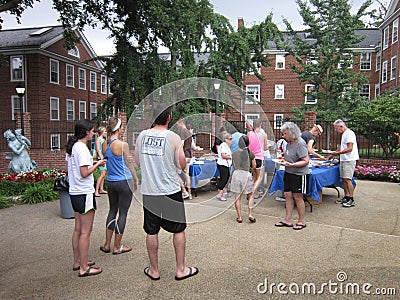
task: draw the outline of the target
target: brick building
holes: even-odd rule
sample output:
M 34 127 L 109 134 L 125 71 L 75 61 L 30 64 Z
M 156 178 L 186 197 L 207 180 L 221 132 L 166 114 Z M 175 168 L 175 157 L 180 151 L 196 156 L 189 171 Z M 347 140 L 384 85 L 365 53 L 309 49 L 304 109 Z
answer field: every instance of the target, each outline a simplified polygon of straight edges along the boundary
M 27 28 L 0 31 L 0 99 L 1 103 L 0 114 L 1 133 L 8 129 L 14 130 L 21 127 L 21 109 L 23 109 L 24 134 L 31 140 L 32 144 L 30 155 L 38 163 L 39 168 L 59 166 L 65 155 L 64 147 L 69 135 L 73 133 L 74 121 L 85 118 L 92 119 L 97 113 L 97 109 L 109 95 L 109 84 L 107 76 L 103 73 L 103 66 L 100 62 L 91 59 L 97 56 L 85 36 L 79 31 L 74 32 L 80 39 L 72 49 L 66 49 L 64 45 L 63 30 L 62 26 L 47 26 L 49 27 Z M 8 161 L 5 160 L 5 152 L 9 151 L 3 136 L 0 143 L 0 171 L 7 171 Z M 25 87 L 24 97 L 19 97 L 16 91 L 16 87 Z

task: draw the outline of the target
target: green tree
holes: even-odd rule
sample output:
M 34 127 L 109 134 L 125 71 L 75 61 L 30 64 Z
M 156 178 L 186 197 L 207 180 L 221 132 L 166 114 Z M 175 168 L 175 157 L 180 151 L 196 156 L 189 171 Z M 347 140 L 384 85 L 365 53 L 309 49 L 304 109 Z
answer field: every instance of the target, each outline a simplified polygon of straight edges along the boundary
M 114 96 L 106 103 L 119 110 L 124 109 L 129 114 L 136 105 L 150 92 L 165 84 L 184 78 L 204 76 L 210 76 L 226 80 L 229 75 L 238 85 L 242 85 L 242 71 L 253 70 L 260 79 L 261 76 L 257 71 L 257 65 L 268 65 L 268 60 L 262 55 L 262 51 L 268 48 L 268 42 L 280 33 L 278 28 L 272 21 L 272 15 L 268 16 L 263 22 L 250 28 L 240 27 L 236 32 L 226 18 L 214 12 L 208 0 L 161 0 L 119 1 L 98 0 L 72 1 L 54 0 L 54 6 L 60 13 L 62 23 L 65 27 L 68 46 L 74 41 L 73 28 L 83 29 L 85 25 L 94 26 L 99 23 L 102 28 L 110 30 L 112 37 L 116 40 L 117 52 L 112 58 L 107 60 L 109 64 L 107 70 L 114 79 Z M 176 109 L 181 112 L 189 112 L 193 113 L 192 109 L 200 107 L 204 112 L 214 106 L 201 99 L 202 105 L 181 105 Z M 159 55 L 158 50 L 161 47 L 171 55 Z
M 287 35 L 281 45 L 291 55 L 296 59 L 297 64 L 291 66 L 292 70 L 297 73 L 300 83 L 307 83 L 315 85 L 315 90 L 310 92 L 318 99 L 316 104 L 311 106 L 304 104 L 294 110 L 296 117 L 303 116 L 305 111 L 317 111 L 319 119 L 330 120 L 347 117 L 351 108 L 355 108 L 363 104 L 363 100 L 359 95 L 359 88 L 367 80 L 359 73 L 353 72 L 351 67 L 357 54 L 349 50 L 359 43 L 364 37 L 356 34 L 356 29 L 364 27 L 361 18 L 366 15 L 366 11 L 372 1 L 367 0 L 353 16 L 350 12 L 351 6 L 347 0 L 313 0 L 307 1 L 295 0 L 299 7 L 299 12 L 306 27 L 304 31 L 300 32 L 294 31 L 288 20 L 284 20 L 288 30 Z
M 392 156 L 400 147 L 398 134 L 400 133 L 400 103 L 399 90 L 393 90 L 388 93 L 378 97 L 363 107 L 361 107 L 351 112 L 351 116 L 352 120 L 357 120 L 357 122 L 352 122 L 352 126 L 358 133 L 363 135 L 373 143 L 381 147 L 385 156 Z
M 20 22 L 20 18 L 24 10 L 29 7 L 33 7 L 34 2 L 38 2 L 41 0 L 0 0 L 0 13 L 4 12 L 8 12 L 13 15 L 15 15 L 18 22 L 19 24 Z M 0 15 L 0 29 L 2 29 L 2 25 L 3 21 Z

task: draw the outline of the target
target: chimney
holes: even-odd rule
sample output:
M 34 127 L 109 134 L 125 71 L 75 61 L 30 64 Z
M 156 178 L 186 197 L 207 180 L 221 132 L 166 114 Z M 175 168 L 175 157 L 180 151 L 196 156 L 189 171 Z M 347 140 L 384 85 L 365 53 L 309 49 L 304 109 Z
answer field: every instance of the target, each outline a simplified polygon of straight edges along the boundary
M 238 28 L 242 26 L 244 26 L 244 21 L 242 17 L 239 17 L 238 20 Z

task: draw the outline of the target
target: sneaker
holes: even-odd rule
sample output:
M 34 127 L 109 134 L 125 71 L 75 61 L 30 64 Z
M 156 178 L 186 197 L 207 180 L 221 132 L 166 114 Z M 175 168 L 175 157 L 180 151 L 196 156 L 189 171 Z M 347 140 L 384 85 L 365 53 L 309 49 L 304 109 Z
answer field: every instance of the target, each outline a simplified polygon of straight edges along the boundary
M 183 199 L 186 199 L 190 197 L 191 196 L 187 193 L 183 193 L 185 194 L 182 194 Z
M 220 196 L 222 195 L 217 195 L 216 198 L 221 201 L 226 201 L 227 199 L 228 198 L 224 197 L 224 195 Z
M 286 201 L 285 198 L 277 196 L 276 196 L 275 200 L 278 201 L 286 202 L 284 201 Z
M 230 193 L 223 193 L 223 197 L 228 198 L 232 196 Z
M 340 200 L 336 200 L 335 203 L 338 204 L 343 204 L 349 201 L 349 198 L 346 196 L 344 197 Z
M 189 193 L 188 200 L 192 200 L 192 195 L 190 194 Z
M 355 201 L 352 199 L 349 200 L 341 205 L 344 207 L 351 207 L 355 206 Z

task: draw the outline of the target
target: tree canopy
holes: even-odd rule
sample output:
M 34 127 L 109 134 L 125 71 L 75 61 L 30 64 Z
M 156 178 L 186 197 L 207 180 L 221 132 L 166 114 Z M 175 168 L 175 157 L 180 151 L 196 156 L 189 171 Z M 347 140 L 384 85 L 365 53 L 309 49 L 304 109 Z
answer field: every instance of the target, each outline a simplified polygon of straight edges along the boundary
M 368 81 L 358 72 L 353 72 L 352 68 L 356 54 L 350 50 L 361 41 L 363 37 L 356 34 L 356 29 L 365 27 L 360 18 L 366 15 L 366 11 L 372 1 L 367 0 L 354 15 L 350 13 L 351 6 L 347 0 L 333 0 L 329 1 L 313 0 L 307 1 L 295 0 L 299 7 L 299 12 L 306 27 L 305 31 L 299 32 L 295 31 L 287 20 L 284 20 L 288 31 L 286 37 L 281 45 L 287 52 L 295 58 L 298 64 L 291 66 L 292 70 L 298 74 L 298 78 L 301 83 L 313 84 L 316 88 L 310 92 L 317 98 L 317 104 L 312 106 L 304 104 L 293 111 L 297 114 L 303 116 L 305 110 L 313 110 L 318 112 L 318 117 L 327 120 L 348 117 L 349 107 L 355 108 L 363 104 L 363 100 L 359 95 L 360 86 Z

